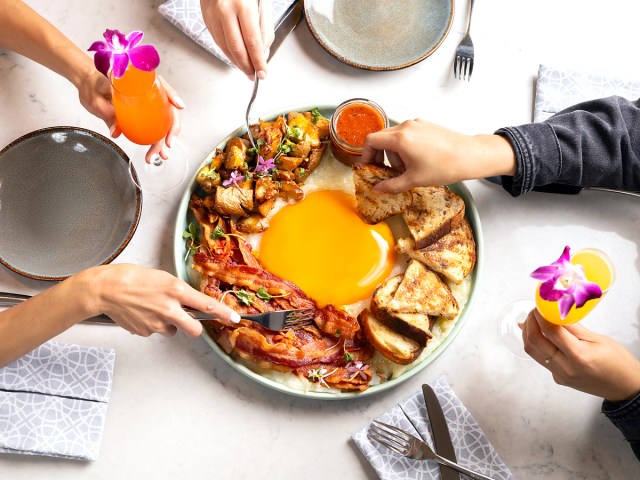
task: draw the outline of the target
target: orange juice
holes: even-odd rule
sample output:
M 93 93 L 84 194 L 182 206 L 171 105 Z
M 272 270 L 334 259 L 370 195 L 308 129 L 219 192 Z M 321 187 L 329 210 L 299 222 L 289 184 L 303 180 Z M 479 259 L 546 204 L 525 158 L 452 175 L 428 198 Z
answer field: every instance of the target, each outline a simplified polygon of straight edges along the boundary
M 599 285 L 604 295 L 613 282 L 614 278 L 614 268 L 609 258 L 601 251 L 594 249 L 585 249 L 577 252 L 571 256 L 571 263 L 583 266 L 587 280 Z M 585 317 L 599 302 L 603 298 L 592 299 L 588 301 L 580 308 L 572 307 L 568 315 L 563 319 L 560 318 L 560 311 L 558 302 L 554 301 L 547 301 L 542 299 L 539 293 L 540 285 L 537 286 L 536 293 L 536 306 L 538 310 L 546 320 L 552 323 L 560 325 L 566 325 L 576 323 Z
M 170 130 L 172 123 L 171 107 L 166 92 L 157 78 L 155 71 L 146 72 L 130 66 L 121 78 L 111 77 L 113 102 L 117 122 L 124 135 L 134 143 L 142 145 L 150 145 L 163 139 Z

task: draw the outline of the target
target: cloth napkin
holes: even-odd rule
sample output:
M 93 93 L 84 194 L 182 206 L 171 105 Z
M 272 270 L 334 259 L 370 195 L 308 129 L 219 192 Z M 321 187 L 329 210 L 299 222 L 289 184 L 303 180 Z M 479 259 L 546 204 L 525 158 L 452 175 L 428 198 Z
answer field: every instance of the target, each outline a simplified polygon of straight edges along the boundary
M 455 394 L 443 377 L 439 377 L 431 384 L 442 406 L 448 424 L 458 463 L 466 467 L 489 476 L 497 480 L 512 480 L 513 475 L 493 447 L 478 424 Z M 419 479 L 437 479 L 441 478 L 438 464 L 432 461 L 416 461 L 401 456 L 369 439 L 366 435 L 369 423 L 351 436 L 362 453 L 366 457 L 382 480 Z M 422 439 L 433 447 L 433 443 L 430 425 L 422 392 L 419 391 L 378 417 L 377 420 L 396 426 Z
M 542 122 L 554 114 L 568 107 L 584 101 L 616 95 L 632 100 L 635 100 L 640 97 L 640 76 L 635 79 L 631 79 L 601 74 L 554 68 L 546 65 L 540 65 L 538 74 L 533 122 Z
M 115 354 L 113 350 L 60 343 L 49 341 L 23 357 L 0 369 L 0 452 L 61 457 L 84 460 L 96 460 L 98 456 L 112 383 Z
M 200 0 L 167 0 L 158 7 L 159 12 L 170 22 L 203 48 L 211 53 L 229 66 L 234 66 L 233 64 L 218 47 L 206 27 L 203 19 L 200 4 Z M 293 4 L 295 0 L 271 0 L 273 12 L 273 18 L 277 24 L 289 7 Z

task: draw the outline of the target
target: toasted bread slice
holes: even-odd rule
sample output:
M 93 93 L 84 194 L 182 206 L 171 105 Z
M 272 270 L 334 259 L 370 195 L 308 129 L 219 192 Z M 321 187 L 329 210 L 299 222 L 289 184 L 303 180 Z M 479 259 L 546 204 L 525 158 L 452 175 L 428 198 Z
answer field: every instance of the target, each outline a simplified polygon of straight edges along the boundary
M 441 316 L 451 320 L 459 313 L 459 306 L 449 287 L 439 275 L 429 269 L 419 261 L 412 259 L 409 264 L 402 280 L 393 297 L 385 306 L 388 311 L 394 313 L 419 313 L 434 316 Z
M 389 179 L 398 175 L 397 171 L 388 167 L 366 163 L 362 164 L 356 164 L 353 168 L 353 182 L 354 182 L 358 213 L 365 222 L 369 224 L 376 224 L 392 216 L 403 212 L 412 204 L 412 196 L 411 192 L 404 192 L 397 194 L 389 194 L 372 190 L 375 185 L 381 181 Z
M 465 216 L 465 204 L 461 197 L 444 186 L 439 187 L 419 187 L 412 189 L 413 199 L 411 207 L 403 213 L 403 217 L 415 241 L 416 248 L 420 249 L 432 244 L 457 227 Z
M 416 360 L 423 351 L 423 347 L 412 339 L 408 338 L 389 328 L 374 317 L 368 309 L 364 309 L 358 317 L 364 333 L 366 337 L 375 349 L 388 359 L 396 363 L 404 365 L 411 363 Z
M 385 281 L 375 290 L 370 303 L 370 310 L 377 320 L 393 330 L 412 339 L 424 347 L 432 336 L 431 329 L 434 319 L 423 313 L 404 313 L 392 312 L 388 310 L 387 305 L 394 297 L 396 291 L 403 279 L 403 275 L 400 274 Z
M 396 250 L 409 256 L 423 263 L 432 270 L 442 275 L 447 279 L 456 284 L 460 284 L 473 269 L 476 261 L 476 250 L 472 231 L 466 219 L 463 219 L 458 227 L 434 243 L 422 249 L 415 249 L 415 241 L 411 238 L 401 238 L 397 240 Z

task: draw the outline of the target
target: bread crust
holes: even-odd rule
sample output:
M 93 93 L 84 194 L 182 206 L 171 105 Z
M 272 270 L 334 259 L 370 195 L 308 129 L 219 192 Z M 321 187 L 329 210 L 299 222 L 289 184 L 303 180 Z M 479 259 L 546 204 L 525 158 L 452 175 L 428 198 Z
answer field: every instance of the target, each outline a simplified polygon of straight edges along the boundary
M 394 362 L 402 365 L 406 365 L 412 363 L 419 357 L 423 350 L 422 346 L 413 340 L 389 328 L 378 320 L 368 309 L 364 309 L 358 317 L 364 333 L 367 339 L 378 352 L 385 357 Z
M 368 163 L 361 163 L 353 166 L 353 179 L 355 190 L 358 214 L 367 224 L 375 224 L 402 213 L 411 206 L 413 197 L 411 192 L 403 192 L 396 194 L 390 194 L 382 192 L 374 191 L 373 188 L 379 182 L 393 178 L 400 174 L 397 170 L 384 166 Z

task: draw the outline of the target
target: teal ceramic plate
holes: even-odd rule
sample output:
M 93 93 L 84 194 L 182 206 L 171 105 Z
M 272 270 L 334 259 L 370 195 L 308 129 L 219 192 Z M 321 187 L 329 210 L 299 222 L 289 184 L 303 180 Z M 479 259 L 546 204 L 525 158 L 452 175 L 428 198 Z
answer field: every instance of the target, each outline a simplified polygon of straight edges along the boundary
M 305 16 L 310 29 L 317 41 L 331 54 L 343 62 L 356 67 L 371 70 L 396 70 L 416 64 L 429 56 L 439 47 L 446 37 L 452 25 L 454 14 L 454 0 L 305 0 Z
M 464 184 L 460 183 L 450 187 L 465 200 L 466 208 L 466 216 L 474 233 L 476 244 L 476 265 L 471 275 L 471 285 L 469 298 L 455 325 L 442 343 L 428 356 L 422 361 L 396 378 L 374 386 L 361 393 L 341 392 L 307 392 L 295 389 L 265 377 L 234 361 L 205 331 L 202 335 L 212 349 L 234 369 L 258 383 L 275 390 L 299 397 L 326 400 L 338 400 L 364 397 L 390 389 L 414 376 L 437 358 L 453 341 L 467 320 L 474 305 L 483 266 L 483 238 L 480 220 L 472 195 Z M 188 270 L 184 260 L 186 255 L 185 242 L 182 234 L 187 228 L 189 222 L 193 220 L 188 209 L 189 199 L 198 186 L 194 178 L 183 194 L 179 204 L 174 233 L 174 264 L 177 275 L 197 288 L 198 284 Z M 265 120 L 272 120 L 291 111 L 308 111 L 315 107 L 326 117 L 330 118 L 336 106 L 311 106 L 298 106 L 261 116 Z M 247 130 L 243 126 L 238 128 L 221 141 L 201 164 L 206 164 L 212 156 L 215 148 L 223 148 L 230 138 L 244 134 Z
M 40 280 L 61 280 L 91 266 L 109 263 L 118 256 L 130 241 L 137 227 L 141 213 L 142 197 L 130 178 L 127 155 L 112 141 L 92 131 L 74 127 L 51 127 L 32 132 L 19 138 L 0 151 L 0 262 L 17 273 Z

